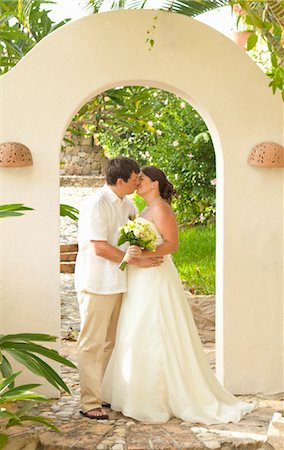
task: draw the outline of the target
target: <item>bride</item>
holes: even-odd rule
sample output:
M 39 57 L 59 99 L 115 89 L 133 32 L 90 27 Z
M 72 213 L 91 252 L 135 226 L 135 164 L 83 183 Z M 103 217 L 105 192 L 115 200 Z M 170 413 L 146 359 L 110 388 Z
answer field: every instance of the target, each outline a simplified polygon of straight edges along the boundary
M 183 287 L 170 255 L 178 249 L 178 233 L 176 220 L 170 205 L 175 190 L 162 171 L 154 166 L 149 166 L 142 169 L 137 190 L 138 194 L 143 197 L 148 205 L 141 214 L 142 219 L 151 225 L 156 234 L 156 254 L 164 257 L 163 262 L 159 267 L 141 268 L 130 264 L 128 268 L 128 291 L 124 296 L 117 329 L 116 343 L 102 383 L 102 397 L 113 409 L 137 420 L 158 423 L 165 422 L 174 416 L 183 420 L 196 423 L 211 424 L 233 422 L 239 421 L 243 415 L 251 411 L 254 405 L 240 401 L 222 387 L 211 370 L 201 344 L 199 337 Z M 129 253 L 133 256 L 137 254 L 137 247 L 130 247 Z M 147 252 L 139 250 L 139 257 L 147 257 Z

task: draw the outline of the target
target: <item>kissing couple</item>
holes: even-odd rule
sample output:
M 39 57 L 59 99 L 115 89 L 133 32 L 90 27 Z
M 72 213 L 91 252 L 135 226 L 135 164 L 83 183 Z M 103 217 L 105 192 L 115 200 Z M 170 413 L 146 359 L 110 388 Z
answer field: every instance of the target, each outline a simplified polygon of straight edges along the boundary
M 236 422 L 253 409 L 254 405 L 239 400 L 221 386 L 210 368 L 202 346 L 182 284 L 171 257 L 178 248 L 178 231 L 176 219 L 170 205 L 176 191 L 161 169 L 153 166 L 141 168 L 133 159 L 121 156 L 109 160 L 106 169 L 106 184 L 87 199 L 80 210 L 78 229 L 78 241 L 79 247 L 75 271 L 75 285 L 78 295 L 81 325 L 78 341 L 78 362 L 81 392 L 81 414 L 91 419 L 108 419 L 108 407 L 134 419 L 154 423 L 163 423 L 174 417 L 194 423 L 210 424 Z M 136 191 L 145 201 L 147 205 L 140 215 L 140 220 L 148 224 L 156 234 L 155 253 L 126 243 L 118 246 L 120 227 L 138 212 L 126 196 Z M 119 266 L 126 253 L 130 260 L 125 271 L 119 270 Z

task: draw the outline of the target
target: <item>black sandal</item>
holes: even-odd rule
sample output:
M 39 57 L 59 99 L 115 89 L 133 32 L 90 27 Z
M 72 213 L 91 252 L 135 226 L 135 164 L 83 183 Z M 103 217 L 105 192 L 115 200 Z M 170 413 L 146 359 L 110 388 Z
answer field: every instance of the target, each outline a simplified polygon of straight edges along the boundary
M 109 408 L 107 409 L 111 408 L 111 404 L 109 403 L 102 402 L 102 407 L 105 408 Z
M 105 420 L 107 420 L 109 418 L 108 414 L 105 414 L 102 409 L 101 407 L 97 407 L 99 408 L 94 408 L 91 410 L 90 410 L 87 412 L 80 411 L 80 414 L 90 419 Z M 94 415 L 88 414 L 92 411 L 101 411 L 101 415 Z

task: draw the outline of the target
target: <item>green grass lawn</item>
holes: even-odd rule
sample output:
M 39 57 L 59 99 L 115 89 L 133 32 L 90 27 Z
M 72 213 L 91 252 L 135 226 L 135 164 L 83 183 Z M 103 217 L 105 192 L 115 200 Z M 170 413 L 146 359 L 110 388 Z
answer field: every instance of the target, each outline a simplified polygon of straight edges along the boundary
M 180 242 L 179 249 L 173 256 L 175 264 L 177 268 L 182 281 L 190 289 L 197 294 L 215 294 L 215 243 L 216 239 L 215 234 L 215 225 L 211 225 L 203 226 L 202 225 L 179 230 L 179 238 Z

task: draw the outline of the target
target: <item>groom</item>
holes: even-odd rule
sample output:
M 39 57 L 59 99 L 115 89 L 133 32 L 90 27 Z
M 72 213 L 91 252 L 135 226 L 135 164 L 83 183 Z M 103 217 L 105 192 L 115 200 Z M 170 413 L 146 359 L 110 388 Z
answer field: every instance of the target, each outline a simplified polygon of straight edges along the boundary
M 134 206 L 125 196 L 134 192 L 139 182 L 138 175 L 140 171 L 139 165 L 132 159 L 125 157 L 117 157 L 108 161 L 106 169 L 106 184 L 95 192 L 84 204 L 80 212 L 78 226 L 78 240 L 79 248 L 75 271 L 75 287 L 77 291 L 81 321 L 81 327 L 78 342 L 78 365 L 80 378 L 82 415 L 92 419 L 107 419 L 108 415 L 102 407 L 100 392 L 101 382 L 115 342 L 116 328 L 123 294 L 126 290 L 126 271 L 119 271 L 118 266 L 125 254 L 123 246 L 118 247 L 117 243 L 120 226 L 136 213 Z M 161 264 L 161 257 L 154 257 L 137 260 L 132 259 L 130 263 L 145 267 Z

